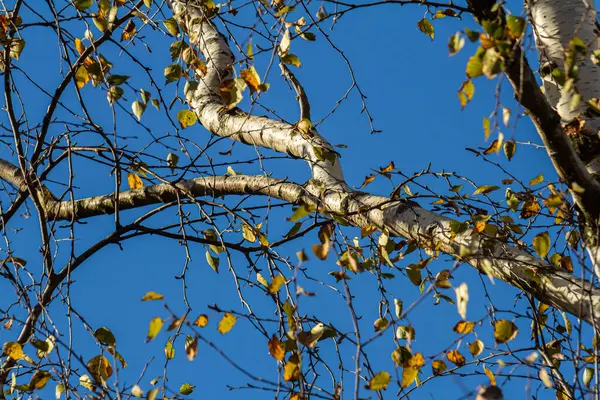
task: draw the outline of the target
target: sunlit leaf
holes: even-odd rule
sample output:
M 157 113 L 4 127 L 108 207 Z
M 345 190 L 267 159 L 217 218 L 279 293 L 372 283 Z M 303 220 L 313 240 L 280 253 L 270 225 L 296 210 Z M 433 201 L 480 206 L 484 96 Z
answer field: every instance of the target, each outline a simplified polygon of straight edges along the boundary
M 185 347 L 184 345 L 186 355 L 189 361 L 193 361 L 197 355 L 198 351 L 198 339 L 190 336 L 187 336 L 185 343 Z
M 283 361 L 285 357 L 285 351 L 280 342 L 278 338 L 274 335 L 273 335 L 271 339 L 268 341 L 268 345 L 269 353 L 272 357 L 279 361 Z
M 188 110 L 180 110 L 177 114 L 177 119 L 180 124 L 181 128 L 184 129 L 190 126 L 192 126 L 197 122 L 197 118 L 196 114 L 192 111 Z
M 374 391 L 385 390 L 389 384 L 391 380 L 389 373 L 383 371 L 374 375 L 369 381 L 367 388 Z
M 469 345 L 469 350 L 472 356 L 475 357 L 479 356 L 483 351 L 484 347 L 484 343 L 480 340 L 476 340 Z
M 448 360 L 454 364 L 459 367 L 465 365 L 466 361 L 463 355 L 457 350 L 450 350 L 446 355 Z
M 131 190 L 142 188 L 144 185 L 140 177 L 135 173 L 129 172 L 127 175 L 127 181 L 129 186 Z
M 472 332 L 475 325 L 475 323 L 474 322 L 466 321 L 459 321 L 453 328 L 452 330 L 457 333 L 460 334 L 467 334 Z
M 440 360 L 433 360 L 432 363 L 432 373 L 435 375 L 439 375 L 443 374 L 446 370 L 447 368 L 446 364 L 443 360 L 439 359 Z
M 516 325 L 512 322 L 507 320 L 498 320 L 494 325 L 494 335 L 497 344 L 500 344 L 508 342 L 512 340 L 516 337 L 518 333 L 518 329 Z
M 99 342 L 107 346 L 116 346 L 116 339 L 114 335 L 109 329 L 105 327 L 102 327 L 97 329 L 94 333 L 94 335 Z
M 89 360 L 87 364 L 88 371 L 89 371 L 97 382 L 105 381 L 113 374 L 113 369 L 110 363 L 107 358 L 102 355 L 98 355 Z
M 428 36 L 433 40 L 434 38 L 434 28 L 430 21 L 426 18 L 422 18 L 418 23 L 417 26 L 421 32 L 422 32 Z
M 159 317 L 155 317 L 150 321 L 147 336 L 147 341 L 149 341 L 155 338 L 158 334 L 162 328 L 163 324 L 163 320 Z
M 290 381 L 294 382 L 299 380 L 300 374 L 300 360 L 298 354 L 292 354 L 289 358 L 284 367 L 284 380 L 290 382 Z
M 467 305 L 469 300 L 468 287 L 466 283 L 462 283 L 459 287 L 455 289 L 456 295 L 456 302 L 458 310 L 459 315 L 465 320 L 466 320 L 467 309 Z
M 193 391 L 196 386 L 192 385 L 188 383 L 183 383 L 180 388 L 179 391 L 180 394 L 186 395 L 190 395 Z
M 533 246 L 536 252 L 541 258 L 545 258 L 548 254 L 550 249 L 550 237 L 548 232 L 542 232 L 534 237 L 533 242 Z
M 228 312 L 226 312 L 223 316 L 218 325 L 218 331 L 222 334 L 224 334 L 230 331 L 234 326 L 236 322 L 236 317 L 232 314 Z

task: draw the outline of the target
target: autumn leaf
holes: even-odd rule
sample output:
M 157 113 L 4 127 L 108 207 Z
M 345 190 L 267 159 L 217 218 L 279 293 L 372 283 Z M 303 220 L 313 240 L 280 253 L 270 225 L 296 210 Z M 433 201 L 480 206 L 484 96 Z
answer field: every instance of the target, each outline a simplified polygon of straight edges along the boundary
M 127 181 L 129 186 L 132 190 L 141 188 L 144 186 L 143 182 L 139 176 L 140 175 L 134 174 L 136 173 L 129 172 L 127 175 Z
M 279 361 L 283 361 L 285 357 L 285 351 L 280 342 L 278 338 L 274 335 L 273 335 L 271 339 L 268 341 L 268 345 L 269 353 L 272 357 Z
M 500 344 L 508 342 L 512 340 L 516 337 L 518 333 L 518 329 L 516 325 L 512 322 L 507 320 L 498 320 L 494 325 L 494 335 L 497 344 Z
M 218 330 L 221 334 L 225 334 L 231 330 L 235 324 L 236 322 L 236 317 L 232 314 L 228 312 L 226 312 L 223 316 L 218 325 Z
M 484 343 L 480 340 L 476 340 L 469 345 L 469 350 L 472 356 L 475 357 L 479 356 L 483 351 L 484 347 Z
M 442 360 L 433 360 L 432 363 L 432 373 L 435 375 L 440 375 L 444 372 L 445 372 L 447 368 L 446 363 Z
M 424 364 L 424 358 L 421 353 L 417 353 L 411 357 L 404 366 L 402 374 L 401 388 L 405 388 L 411 385 L 417 377 L 420 369 Z
M 3 354 L 14 360 L 19 360 L 25 357 L 21 344 L 17 342 L 6 342 L 3 346 Z
M 160 300 L 164 298 L 164 295 L 151 291 L 147 293 L 140 299 L 143 301 L 147 301 Z
M 446 355 L 448 360 L 459 367 L 465 364 L 466 361 L 463 355 L 457 350 L 451 350 Z
M 98 355 L 89 360 L 87 364 L 88 371 L 89 371 L 97 382 L 106 381 L 113 373 L 113 369 L 110 363 L 107 358 L 102 355 Z
M 180 110 L 177 114 L 177 119 L 180 124 L 181 128 L 184 129 L 190 126 L 192 126 L 197 122 L 197 118 L 196 114 L 192 111 L 188 110 Z
M 198 339 L 190 336 L 189 335 L 186 339 L 185 346 L 185 352 L 187 357 L 189 361 L 193 361 L 195 358 L 197 354 L 198 350 L 197 351 L 198 343 Z
M 292 354 L 289 358 L 284 367 L 284 380 L 290 382 L 290 381 L 294 382 L 299 380 L 300 374 L 300 360 L 298 354 Z
M 374 391 L 385 390 L 389 384 L 391 380 L 389 373 L 383 371 L 374 375 L 370 380 L 367 386 L 368 389 Z
M 279 275 L 276 275 L 268 286 L 268 289 L 269 293 L 274 294 L 278 292 L 283 284 L 285 284 L 286 280 L 283 276 Z
M 201 327 L 203 327 L 207 326 L 208 322 L 208 316 L 204 314 L 203 314 L 199 316 L 198 316 L 196 320 L 194 321 L 194 325 Z
M 433 41 L 434 37 L 434 28 L 430 21 L 426 18 L 424 18 L 419 21 L 417 25 L 420 31 L 429 36 Z
M 150 321 L 147 336 L 147 341 L 150 341 L 156 337 L 162 328 L 163 324 L 163 320 L 159 317 L 155 317 Z
M 453 328 L 452 330 L 457 333 L 462 334 L 467 334 L 473 331 L 475 324 L 474 322 L 463 321 L 459 321 Z

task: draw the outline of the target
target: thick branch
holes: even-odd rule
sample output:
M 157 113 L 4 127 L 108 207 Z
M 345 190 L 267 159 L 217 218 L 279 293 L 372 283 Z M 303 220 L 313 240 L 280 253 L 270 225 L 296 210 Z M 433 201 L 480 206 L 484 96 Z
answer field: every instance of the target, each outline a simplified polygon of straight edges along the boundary
M 335 154 L 331 145 L 313 129 L 307 134 L 301 134 L 295 130 L 293 125 L 263 117 L 253 116 L 236 109 L 227 113 L 221 98 L 220 89 L 224 82 L 232 79 L 234 58 L 225 38 L 208 19 L 204 18 L 202 10 L 198 3 L 173 0 L 169 3 L 179 21 L 186 29 L 191 38 L 198 46 L 207 61 L 207 73 L 201 79 L 196 89 L 186 91 L 189 106 L 194 110 L 203 126 L 212 133 L 248 144 L 264 147 L 307 161 L 312 170 L 312 178 L 324 182 L 329 186 L 346 187 L 342 171 L 337 156 L 333 161 L 325 159 L 323 152 Z

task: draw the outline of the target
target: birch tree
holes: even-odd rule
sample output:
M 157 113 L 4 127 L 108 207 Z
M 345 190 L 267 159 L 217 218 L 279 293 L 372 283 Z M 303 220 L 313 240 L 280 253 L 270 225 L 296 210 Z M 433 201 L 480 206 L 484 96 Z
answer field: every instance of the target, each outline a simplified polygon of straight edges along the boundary
M 464 396 L 491 398 L 512 385 L 565 400 L 599 395 L 596 335 L 600 312 L 600 181 L 600 88 L 596 76 L 600 56 L 596 10 L 592 0 L 531 0 L 499 3 L 489 0 L 450 2 L 395 0 L 376 2 L 253 0 L 246 2 L 120 0 L 30 1 L 4 2 L 0 21 L 3 91 L 0 222 L 3 232 L 0 311 L 4 352 L 0 358 L 0 398 L 47 398 L 51 386 L 59 398 L 196 398 L 200 383 L 179 381 L 166 372 L 179 357 L 200 364 L 199 349 L 221 359 L 244 377 L 228 386 L 291 399 L 325 398 L 408 397 L 453 377 L 472 377 Z M 366 11 L 395 12 L 401 21 L 406 7 L 421 9 L 425 17 L 412 21 L 415 33 L 448 42 L 449 54 L 470 53 L 464 76 L 455 76 L 461 107 L 493 93 L 473 93 L 483 80 L 513 93 L 514 102 L 500 105 L 483 117 L 483 137 L 472 137 L 476 162 L 493 164 L 503 179 L 479 184 L 452 172 L 451 164 L 409 175 L 385 159 L 355 188 L 344 175 L 343 148 L 330 143 L 324 122 L 352 95 L 360 100 L 372 134 L 351 136 L 350 146 L 363 146 L 375 135 L 377 110 L 370 109 L 367 93 L 333 34 L 356 35 L 356 29 L 343 23 L 345 16 Z M 175 279 L 182 282 L 183 295 L 163 294 L 150 287 L 136 288 L 157 314 L 143 331 L 147 341 L 165 341 L 159 381 L 127 367 L 127 353 L 111 329 L 78 313 L 69 293 L 91 262 L 113 246 L 125 249 L 140 237 L 152 243 L 157 252 L 166 240 L 179 244 L 185 260 Z M 345 61 L 352 84 L 331 110 L 315 110 L 310 99 L 320 95 L 300 66 L 308 61 L 293 52 L 320 40 Z M 512 158 L 531 145 L 520 141 L 518 119 L 531 121 L 557 176 L 533 178 L 507 173 Z M 192 304 L 188 298 L 190 269 L 231 276 L 238 307 L 229 309 L 215 304 Z M 415 342 L 417 331 L 438 326 L 413 326 L 410 319 L 426 301 L 453 311 L 457 321 L 437 344 Z M 267 368 L 239 364 L 218 339 L 242 329 L 254 331 L 248 346 L 261 347 L 271 363 Z M 379 299 L 376 316 L 357 313 L 356 281 L 375 280 Z M 291 120 L 266 103 L 277 87 L 297 102 L 297 117 Z M 324 312 L 326 292 L 344 301 L 348 325 L 335 325 Z M 514 309 L 497 308 L 488 289 L 516 292 Z M 452 276 L 466 270 L 486 293 L 485 299 L 469 296 L 470 285 Z M 165 70 L 150 69 L 147 59 L 167 43 L 171 59 L 160 60 Z M 95 341 L 95 354 L 73 343 L 77 328 Z M 435 32 L 450 20 L 460 22 L 462 30 L 446 39 Z M 40 32 L 53 39 L 53 61 L 26 55 L 47 53 Z M 393 182 L 391 193 L 371 191 L 373 180 Z M 475 301 L 488 311 L 474 320 L 466 316 Z M 290 179 L 286 168 L 307 172 L 303 182 Z M 323 302 L 316 311 L 306 303 L 309 296 Z M 512 137 L 499 131 L 513 123 L 517 132 Z M 445 191 L 430 188 L 429 181 L 447 184 Z M 388 365 L 371 359 L 385 351 Z M 409 290 L 418 297 L 408 302 L 402 298 Z M 152 126 L 160 119 L 167 133 Z

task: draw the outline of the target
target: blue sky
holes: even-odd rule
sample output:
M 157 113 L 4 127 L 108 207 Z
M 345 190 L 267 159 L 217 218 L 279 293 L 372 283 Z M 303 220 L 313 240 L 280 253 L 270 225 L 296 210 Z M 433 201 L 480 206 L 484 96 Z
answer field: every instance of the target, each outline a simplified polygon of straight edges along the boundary
M 454 171 L 480 184 L 496 184 L 505 176 L 464 148 L 486 148 L 481 121 L 494 109 L 497 80 L 477 79 L 475 99 L 462 111 L 456 93 L 465 77 L 464 66 L 476 47 L 468 42 L 459 55 L 448 56 L 447 38 L 465 26 L 477 27 L 468 15 L 463 21 L 451 18 L 435 21 L 435 41 L 418 31 L 416 22 L 424 16 L 424 7 L 385 5 L 351 12 L 339 20 L 332 32 L 328 21 L 321 26 L 349 60 L 379 133 L 372 135 L 356 89 L 340 108 L 317 128 L 331 143 L 349 146 L 340 150 L 343 169 L 349 184 L 357 188 L 371 172 L 392 162 L 408 176 L 431 165 L 433 171 Z M 184 312 L 181 275 L 186 255 L 178 242 L 151 236 L 124 241 L 122 248 L 111 246 L 98 253 L 74 274 L 70 292 L 71 305 L 93 330 L 106 325 L 117 337 L 117 348 L 130 365 L 119 373 L 119 382 L 134 384 L 145 364 L 149 365 L 139 384 L 145 391 L 151 388 L 149 381 L 162 374 L 165 366 L 163 347 L 169 335 L 164 331 L 149 344 L 144 344 L 148 322 L 155 316 L 168 316 L 160 302 L 141 303 L 140 298 L 150 290 L 164 294 L 169 307 L 177 314 Z M 223 310 L 243 311 L 224 258 L 218 275 L 207 266 L 202 245 L 190 245 L 191 261 L 186 279 L 191 318 L 207 312 L 211 320 L 202 333 L 244 369 L 265 379 L 277 380 L 277 362 L 268 354 L 266 339 L 243 319 L 225 336 L 215 331 L 219 316 L 206 306 L 216 304 Z M 274 394 L 253 390 L 227 390 L 227 386 L 243 386 L 250 381 L 202 342 L 196 360 L 189 363 L 183 352 L 183 336 L 176 343 L 177 356 L 168 365 L 170 389 L 176 389 L 185 381 L 197 386 L 190 399 L 274 398 Z M 343 59 L 318 33 L 316 43 L 294 39 L 291 51 L 300 57 L 303 67 L 293 70 L 308 92 L 314 122 L 326 115 L 352 83 Z M 310 254 L 310 246 L 318 241 L 314 232 L 277 250 L 295 262 L 295 252 L 304 247 L 311 258 L 303 267 L 332 288 L 301 277 L 298 282 L 306 291 L 315 291 L 318 296 L 301 298 L 300 311 L 346 332 L 352 331 L 349 309 L 334 289 L 344 291 L 327 272 L 337 270 L 333 257 L 322 263 Z M 460 318 L 454 305 L 443 302 L 435 307 L 430 297 L 419 304 L 406 319 L 417 330 L 413 349 L 429 356 L 439 352 L 459 337 L 450 330 Z M 31 28 L 23 32 L 28 44 L 18 64 L 35 81 L 51 91 L 60 80 L 56 40 L 49 29 Z M 494 286 L 468 266 L 459 266 L 452 284 L 468 283 L 471 298 L 467 319 L 478 320 L 486 315 L 483 281 L 497 309 L 525 311 L 526 300 L 514 301 L 518 291 L 498 281 Z M 182 95 L 182 85 L 163 85 L 162 69 L 169 64 L 168 48 L 173 39 L 146 27 L 143 34 L 153 53 L 149 54 L 141 43 L 129 48 L 150 68 L 168 103 L 176 92 Z M 119 134 L 137 137 L 127 141 L 132 150 L 150 142 L 149 134 L 175 133 L 164 113 L 148 107 L 141 125 L 120 110 L 117 114 Z M 365 339 L 373 334 L 372 322 L 377 318 L 379 296 L 376 275 L 365 273 L 349 281 Z M 464 378 L 457 375 L 435 379 L 412 393 L 411 398 L 460 399 L 488 380 L 478 366 L 479 376 Z M 526 182 L 541 172 L 550 180 L 555 176 L 543 150 L 521 145 L 510 164 L 502 154 L 490 156 Z M 38 274 L 41 270 L 36 219 L 18 218 L 12 220 L 11 247 Z M 270 88 L 260 101 L 291 123 L 298 120 L 298 105 L 276 66 L 269 73 Z M 114 184 L 108 170 L 84 160 L 74 161 L 79 197 L 111 193 Z M 151 90 L 148 77 L 111 43 L 102 52 L 115 64 L 112 73 L 132 75 L 121 105 L 128 110 L 138 88 Z M 114 217 L 95 217 L 75 226 L 76 254 L 113 230 Z M 390 353 L 395 349 L 391 329 L 368 346 L 373 370 L 394 373 Z M 103 92 L 88 85 L 81 90 L 93 116 L 110 132 L 113 120 Z M 265 168 L 275 177 L 304 182 L 310 177 L 308 167 L 300 161 L 265 161 Z M 17 74 L 30 121 L 38 121 L 46 110 L 48 100 Z M 86 360 L 99 353 L 92 337 L 80 321 L 74 321 L 74 344 Z M 419 298 L 419 290 L 400 274 L 386 287 L 407 306 Z M 258 316 L 274 318 L 272 299 L 259 291 L 243 287 Z M 278 239 L 293 225 L 285 220 L 292 210 L 273 209 L 269 224 L 269 238 Z M 229 148 L 225 140 L 210 151 L 216 162 L 229 162 L 254 157 L 254 150 L 237 143 L 229 159 L 216 154 Z M 532 125 L 523 117 L 516 129 L 504 128 L 505 137 L 524 142 L 540 142 Z M 526 398 L 526 380 L 500 380 L 507 398 Z M 197 125 L 180 132 L 184 139 L 205 145 L 211 136 Z M 387 196 L 395 186 L 380 176 L 364 190 Z M 49 308 L 58 327 L 66 333 L 65 305 L 58 301 Z M 239 275 L 256 280 L 244 258 L 232 252 L 232 264 Z M 522 331 L 510 347 L 529 347 L 529 323 L 516 321 Z M 493 344 L 488 320 L 476 331 L 492 351 L 507 349 Z M 346 342 L 340 347 L 346 368 L 352 369 L 354 348 Z M 63 241 L 57 250 L 57 266 L 69 259 L 70 242 Z M 500 101 L 507 107 L 515 107 L 510 88 L 503 83 Z M 332 341 L 321 344 L 321 353 L 336 367 Z M 344 375 L 344 398 L 350 398 L 354 378 L 348 371 Z M 155 226 L 177 220 L 172 209 L 154 220 Z M 234 170 L 249 174 L 261 173 L 257 164 L 234 166 Z M 421 181 L 437 191 L 448 190 L 445 183 L 432 178 Z M 444 258 L 431 263 L 433 273 L 454 265 Z M 162 160 L 170 150 L 153 144 L 149 151 Z M 65 102 L 79 112 L 74 90 L 65 93 Z M 258 57 L 254 65 L 263 77 L 269 59 Z M 65 183 L 67 170 L 59 167 L 50 178 Z M 98 143 L 96 138 L 76 134 L 77 144 Z M 15 339 L 16 327 L 10 332 L 0 331 L 1 342 Z M 83 38 L 82 23 L 70 23 L 71 32 Z M 459 346 L 464 355 L 468 354 L 466 343 L 476 340 L 472 334 Z M 141 210 L 121 214 L 124 221 L 132 221 Z M 0 281 L 0 293 L 13 293 L 6 281 Z M 330 390 L 330 379 L 325 375 L 317 380 Z M 541 390 L 538 398 L 553 398 L 554 392 Z M 361 388 L 361 397 L 376 398 L 373 393 Z M 169 113 L 173 117 L 184 105 L 177 103 Z M 68 229 L 60 229 L 57 238 L 68 238 Z M 395 389 L 389 388 L 384 397 L 395 398 Z M 400 262 L 402 267 L 417 259 L 413 256 Z M 515 375 L 533 373 L 520 366 Z M 179 146 L 172 138 L 164 141 L 175 149 Z M 217 174 L 225 174 L 227 166 L 214 168 Z M 346 230 L 350 237 L 360 235 L 358 230 Z M 57 124 L 52 134 L 57 135 L 64 129 Z M 40 398 L 51 398 L 52 392 L 43 391 Z M 73 118 L 62 110 L 56 116 Z M 303 16 L 298 10 L 288 20 Z M 25 24 L 32 13 L 22 13 Z M 254 45 L 266 45 L 254 36 Z M 237 18 L 251 18 L 244 11 Z M 429 362 L 422 377 L 429 376 Z M 276 325 L 270 325 L 270 333 L 276 333 Z M 313 14 L 320 4 L 312 3 Z M 429 208 L 427 199 L 419 202 Z M 0 308 L 8 306 L 0 299 Z M 445 293 L 454 298 L 452 289 Z M 247 34 L 237 37 L 242 42 Z M 264 259 L 257 266 L 264 268 Z

